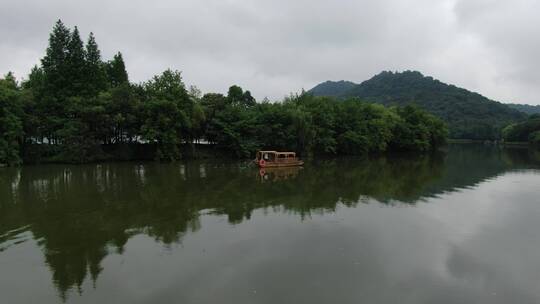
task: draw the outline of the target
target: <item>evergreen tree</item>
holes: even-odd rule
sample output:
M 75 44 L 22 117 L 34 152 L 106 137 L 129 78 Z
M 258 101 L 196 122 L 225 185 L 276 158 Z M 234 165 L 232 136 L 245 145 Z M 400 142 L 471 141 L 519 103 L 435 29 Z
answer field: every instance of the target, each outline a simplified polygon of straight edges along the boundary
M 128 75 L 126 70 L 124 61 L 121 53 L 119 51 L 113 58 L 113 60 L 109 61 L 107 65 L 107 72 L 109 83 L 112 87 L 115 87 L 128 82 Z
M 12 73 L 8 73 L 5 77 L 5 79 L 0 79 L 0 164 L 9 164 L 7 165 L 18 164 L 20 161 L 19 152 L 21 139 L 23 134 L 22 119 L 22 109 L 19 102 L 19 91 L 14 77 Z
M 101 54 L 97 44 L 94 36 L 91 31 L 86 46 L 86 61 L 87 75 L 86 73 L 87 80 L 86 85 L 88 86 L 89 94 L 93 96 L 106 89 L 107 83 L 107 77 L 102 60 L 101 59 Z
M 32 87 L 33 94 L 37 99 L 35 103 L 38 110 L 37 120 L 41 122 L 40 134 L 39 137 L 46 140 L 50 143 L 56 143 L 56 131 L 62 127 L 65 110 L 65 102 L 71 91 L 71 78 L 68 67 L 68 46 L 70 42 L 71 31 L 58 19 L 49 37 L 49 44 L 46 51 L 46 54 L 42 60 L 42 67 L 41 71 L 37 69 L 31 75 L 31 80 L 27 84 L 36 87 Z
M 44 74 L 45 76 L 45 94 L 51 96 L 62 99 L 66 94 L 66 90 L 69 86 L 69 81 L 70 77 L 68 73 L 67 65 L 68 45 L 70 41 L 70 30 L 63 24 L 61 20 L 58 20 L 53 28 L 53 30 L 49 38 L 49 44 L 47 48 L 45 57 L 41 60 Z
M 39 67 L 40 66 L 35 65 L 31 70 L 27 80 L 25 80 L 22 84 L 23 89 L 27 89 L 43 91 L 43 85 L 44 87 L 45 77 L 43 68 Z
M 86 63 L 85 58 L 86 56 L 83 43 L 80 37 L 79 32 L 77 27 L 75 27 L 71 35 L 68 45 L 67 52 L 68 50 L 67 59 L 67 71 L 69 76 L 70 82 L 70 87 L 69 96 L 80 96 L 84 95 L 88 93 L 86 89 Z

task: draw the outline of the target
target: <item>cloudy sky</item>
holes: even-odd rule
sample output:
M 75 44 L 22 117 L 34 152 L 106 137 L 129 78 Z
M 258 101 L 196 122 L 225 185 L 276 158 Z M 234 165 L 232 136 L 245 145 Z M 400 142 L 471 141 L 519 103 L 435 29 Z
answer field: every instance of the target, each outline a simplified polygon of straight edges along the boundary
M 279 99 L 291 92 L 308 89 L 325 80 L 347 80 L 361 82 L 383 70 L 416 70 L 446 82 L 455 84 L 504 102 L 540 104 L 540 0 L 372 0 L 277 0 L 267 1 L 245 0 L 103 0 L 84 1 L 64 0 L 0 0 L 0 72 L 14 71 L 18 77 L 25 77 L 30 69 L 43 56 L 49 33 L 55 21 L 60 18 L 69 26 L 77 25 L 84 36 L 93 30 L 106 60 L 118 51 L 122 51 L 132 81 L 143 81 L 167 68 L 182 70 L 186 84 L 198 86 L 203 92 L 225 92 L 230 85 L 237 84 L 252 91 L 257 98 Z

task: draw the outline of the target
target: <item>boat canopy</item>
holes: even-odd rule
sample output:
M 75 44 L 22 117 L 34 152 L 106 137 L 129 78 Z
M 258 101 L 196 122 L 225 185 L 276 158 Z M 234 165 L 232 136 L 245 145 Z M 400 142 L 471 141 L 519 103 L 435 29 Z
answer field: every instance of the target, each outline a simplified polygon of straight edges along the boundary
M 295 166 L 299 166 L 303 164 L 303 161 L 299 160 L 296 156 L 296 152 L 281 152 L 270 150 L 262 151 L 258 151 L 256 155 L 256 159 L 253 161 L 261 167 L 274 167 Z
M 259 151 L 258 153 L 257 151 L 257 156 L 263 155 L 266 154 L 270 155 L 274 155 L 278 157 L 296 157 L 296 153 L 294 152 L 287 152 L 269 151 Z

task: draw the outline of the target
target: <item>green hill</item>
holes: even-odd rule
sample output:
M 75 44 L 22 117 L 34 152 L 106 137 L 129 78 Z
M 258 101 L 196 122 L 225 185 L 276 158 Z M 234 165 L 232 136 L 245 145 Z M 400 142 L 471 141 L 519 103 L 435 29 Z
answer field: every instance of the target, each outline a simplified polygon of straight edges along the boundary
M 504 104 L 489 99 L 481 95 L 456 86 L 443 83 L 431 77 L 427 77 L 416 71 L 394 72 L 385 71 L 357 85 L 344 85 L 340 82 L 325 82 L 307 92 L 317 96 L 333 96 L 341 98 L 348 98 L 355 97 L 365 101 L 389 105 L 398 105 L 415 104 L 441 118 L 448 124 L 451 138 L 470 139 L 499 139 L 503 127 L 526 118 L 525 114 Z

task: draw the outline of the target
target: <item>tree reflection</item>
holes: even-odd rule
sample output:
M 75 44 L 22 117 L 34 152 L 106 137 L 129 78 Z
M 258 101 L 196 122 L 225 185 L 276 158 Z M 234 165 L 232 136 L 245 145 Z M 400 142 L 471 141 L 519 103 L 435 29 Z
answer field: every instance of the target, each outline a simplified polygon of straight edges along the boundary
M 181 242 L 183 235 L 199 230 L 201 211 L 227 216 L 230 223 L 235 224 L 250 219 L 253 210 L 264 208 L 278 209 L 304 217 L 317 213 L 332 212 L 341 204 L 351 207 L 364 202 L 366 197 L 390 205 L 406 203 L 413 205 L 428 197 L 470 186 L 509 170 L 540 167 L 540 156 L 527 150 L 501 150 L 495 147 L 450 147 L 450 152 L 421 157 L 409 156 L 390 156 L 367 159 L 345 158 L 313 162 L 306 165 L 304 169 L 290 168 L 283 171 L 261 171 L 243 164 L 203 163 L 198 162 L 167 164 L 137 164 L 129 163 L 75 166 L 46 165 L 19 169 L 4 169 L 0 173 L 0 251 L 7 249 L 15 236 L 21 233 L 21 227 L 32 234 L 41 248 L 61 298 L 65 299 L 67 291 L 76 288 L 80 290 L 83 283 L 88 278 L 95 282 L 103 269 L 101 265 L 104 258 L 111 252 L 122 253 L 127 242 L 134 235 L 143 233 L 166 245 Z

